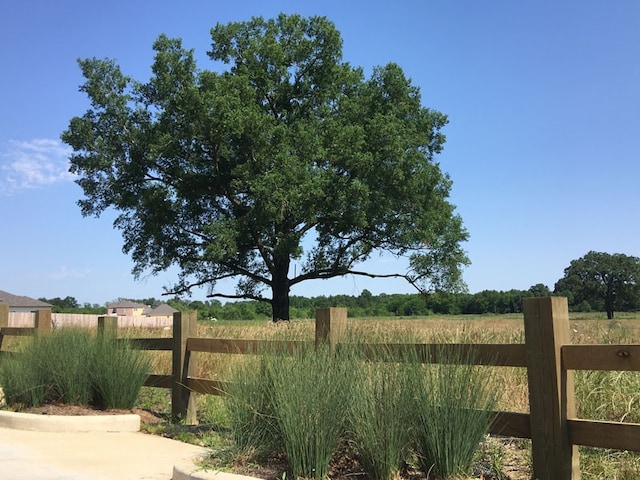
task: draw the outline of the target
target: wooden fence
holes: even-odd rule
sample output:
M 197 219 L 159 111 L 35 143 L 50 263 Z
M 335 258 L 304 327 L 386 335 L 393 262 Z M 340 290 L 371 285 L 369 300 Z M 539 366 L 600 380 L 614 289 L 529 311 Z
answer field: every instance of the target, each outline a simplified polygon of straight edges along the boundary
M 597 370 L 640 371 L 640 345 L 571 345 L 569 319 L 566 297 L 546 297 L 523 299 L 525 344 L 412 344 L 424 362 L 438 362 L 438 353 L 447 350 L 452 354 L 469 352 L 477 365 L 527 367 L 530 413 L 498 412 L 490 429 L 491 434 L 532 439 L 533 476 L 540 480 L 578 480 L 580 476 L 578 445 L 612 449 L 640 451 L 640 424 L 597 421 L 576 418 L 573 378 L 573 370 Z M 224 382 L 194 377 L 198 353 L 252 354 L 268 344 L 277 344 L 291 349 L 300 342 L 197 338 L 197 312 L 180 312 L 173 315 L 173 338 L 133 339 L 134 344 L 140 349 L 173 351 L 172 375 L 149 375 L 146 386 L 170 388 L 172 392 L 172 415 L 189 423 L 195 421 L 195 393 L 223 395 Z M 339 347 L 347 326 L 347 311 L 342 308 L 318 309 L 316 316 L 316 343 L 323 342 Z M 34 329 L 7 328 L 0 303 L 0 351 L 3 335 L 21 335 L 47 331 L 45 314 L 37 315 Z M 117 336 L 117 317 L 99 317 L 98 331 L 105 335 Z M 400 346 L 368 344 L 363 347 L 373 356 L 378 349 L 402 351 L 407 345 Z
M 136 327 L 149 328 L 158 328 L 171 327 L 173 323 L 173 316 L 127 316 L 119 315 L 117 318 L 118 326 L 124 328 Z M 53 327 L 71 327 L 96 328 L 98 323 L 98 319 L 100 315 L 86 314 L 52 313 L 51 318 Z M 13 327 L 28 327 L 33 326 L 36 312 L 9 312 L 8 317 L 8 326 Z

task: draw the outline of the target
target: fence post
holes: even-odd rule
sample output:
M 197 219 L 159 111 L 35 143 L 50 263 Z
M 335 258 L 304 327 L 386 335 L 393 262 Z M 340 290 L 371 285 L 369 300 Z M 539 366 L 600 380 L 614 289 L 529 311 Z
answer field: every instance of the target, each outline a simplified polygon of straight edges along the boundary
M 578 448 L 570 443 L 567 418 L 576 416 L 574 391 L 573 372 L 565 370 L 562 365 L 561 352 L 562 344 L 570 344 L 570 329 L 567 300 L 563 297 L 523 298 L 523 305 L 529 393 L 531 433 L 533 464 L 533 477 L 539 480 L 580 480 Z
M 51 310 L 47 309 L 45 310 L 36 310 L 35 313 L 34 325 L 35 329 L 35 335 L 41 335 L 51 333 L 52 314 Z
M 113 339 L 117 339 L 117 332 L 118 328 L 117 317 L 113 316 L 99 316 L 98 321 L 97 328 L 98 338 L 102 339 L 106 338 Z
M 196 370 L 195 360 L 186 348 L 188 338 L 197 336 L 197 311 L 190 311 L 188 312 L 175 312 L 173 316 L 173 350 L 172 373 L 173 378 L 172 393 L 172 417 L 174 421 L 182 420 L 189 424 L 196 424 L 196 414 L 195 393 L 190 391 L 187 387 L 187 380 Z
M 343 338 L 346 332 L 347 322 L 347 309 L 343 307 L 316 308 L 316 319 L 315 340 L 316 346 L 322 344 L 327 344 L 334 346 Z
M 4 336 L 1 331 L 3 327 L 9 327 L 9 305 L 0 301 L 0 350 L 2 350 L 2 345 Z
M 0 303 L 0 328 L 9 326 L 9 306 L 7 303 L 1 302 Z

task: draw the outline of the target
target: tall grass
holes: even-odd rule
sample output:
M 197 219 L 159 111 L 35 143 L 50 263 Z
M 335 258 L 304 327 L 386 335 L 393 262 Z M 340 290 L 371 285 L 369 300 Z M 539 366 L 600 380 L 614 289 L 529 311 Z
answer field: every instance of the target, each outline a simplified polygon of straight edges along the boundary
M 387 480 L 399 477 L 399 472 L 407 457 L 409 449 L 409 430 L 412 420 L 412 409 L 411 380 L 406 368 L 393 362 L 390 352 L 385 350 L 378 362 L 365 362 L 355 354 L 350 362 L 353 366 L 350 385 L 353 391 L 349 408 L 349 422 L 354 444 L 364 469 L 373 480 Z
M 349 441 L 351 454 L 356 455 L 369 476 L 376 480 L 388 480 L 396 477 L 407 459 L 415 454 L 422 469 L 446 477 L 467 472 L 490 424 L 498 396 L 491 374 L 473 365 L 471 357 L 440 355 L 439 361 L 445 364 L 423 365 L 410 347 L 404 355 L 406 361 L 399 363 L 388 351 L 374 361 L 365 359 L 361 345 L 352 339 L 337 349 L 307 343 L 289 352 L 275 350 L 260 352 L 260 357 L 233 368 L 226 399 L 233 436 L 237 447 L 246 451 L 257 450 L 265 444 L 276 450 L 279 442 L 296 478 L 326 478 L 338 447 Z
M 415 359 L 409 363 L 415 391 L 415 401 L 416 423 L 414 430 L 415 451 L 420 468 L 426 472 L 433 472 L 446 478 L 456 475 L 468 474 L 476 452 L 493 418 L 493 411 L 499 398 L 497 385 L 492 378 L 491 370 L 475 366 L 471 355 L 439 352 L 439 363 L 423 365 Z
M 134 405 L 142 387 L 151 371 L 151 359 L 142 351 L 133 349 L 126 339 L 116 341 L 103 338 L 96 338 L 93 343 L 94 349 L 91 355 L 89 378 L 92 389 L 93 403 L 105 409 L 131 409 Z
M 296 348 L 291 357 L 278 354 L 268 354 L 263 356 L 268 377 L 272 383 L 270 394 L 284 448 L 294 476 L 319 479 L 327 477 L 331 459 L 345 431 L 347 409 L 352 391 L 347 373 L 349 367 L 328 345 L 318 346 L 315 350 L 311 343 L 307 346 Z
M 44 369 L 43 375 L 47 377 L 48 393 L 48 402 L 59 402 L 67 404 L 88 404 L 92 399 L 92 386 L 88 377 L 90 370 L 89 362 L 91 361 L 93 348 L 91 336 L 82 330 L 71 329 L 63 331 L 57 331 L 53 334 L 37 338 L 34 344 L 41 358 L 37 366 Z
M 310 342 L 295 347 L 293 353 L 287 353 L 277 345 L 260 352 L 260 357 L 232 369 L 231 382 L 227 391 L 226 401 L 235 444 L 240 450 L 249 451 L 253 450 L 263 454 L 284 450 L 294 477 L 315 478 L 326 478 L 332 457 L 346 430 L 347 407 L 352 390 L 348 384 L 347 364 L 328 346 L 315 346 Z
M 55 330 L 51 335 L 36 337 L 22 343 L 18 350 L 19 355 L 3 361 L 0 365 L 0 383 L 4 388 L 7 403 L 15 407 L 35 407 L 45 403 L 92 404 L 100 408 L 132 408 L 142 385 L 150 372 L 150 363 L 143 352 L 130 349 L 127 344 L 119 341 L 98 338 L 86 330 L 72 329 Z
M 3 388 L 6 404 L 11 405 L 39 406 L 43 404 L 47 396 L 47 382 L 46 371 L 42 366 L 45 362 L 41 351 L 31 346 L 32 340 L 31 339 L 16 344 L 14 352 L 22 357 L 14 357 L 4 358 L 0 364 L 0 384 Z
M 282 442 L 276 420 L 272 398 L 273 382 L 262 358 L 251 358 L 243 362 L 237 362 L 231 366 L 231 375 L 232 381 L 228 384 L 225 394 L 225 401 L 233 439 L 235 447 L 244 455 L 260 458 L 281 448 Z

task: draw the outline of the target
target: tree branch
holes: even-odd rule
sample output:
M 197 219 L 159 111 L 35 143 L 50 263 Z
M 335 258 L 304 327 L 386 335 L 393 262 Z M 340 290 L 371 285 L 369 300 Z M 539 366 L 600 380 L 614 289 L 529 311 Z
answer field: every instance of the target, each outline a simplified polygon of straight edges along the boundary
M 260 296 L 254 295 L 245 295 L 247 294 L 239 295 L 234 295 L 219 293 L 208 294 L 206 298 L 213 298 L 213 297 L 233 299 L 249 299 L 258 301 L 262 302 L 271 303 L 271 300 Z

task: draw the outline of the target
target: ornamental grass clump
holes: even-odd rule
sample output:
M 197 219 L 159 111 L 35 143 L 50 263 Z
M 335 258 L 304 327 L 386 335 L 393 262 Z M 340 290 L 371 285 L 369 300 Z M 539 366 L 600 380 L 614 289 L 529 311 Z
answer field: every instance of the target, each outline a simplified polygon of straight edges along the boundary
M 442 348 L 437 354 L 439 364 L 421 364 L 416 358 L 411 365 L 414 389 L 415 425 L 413 430 L 415 454 L 421 470 L 434 473 L 445 478 L 469 473 L 476 452 L 494 417 L 494 410 L 499 397 L 498 386 L 493 377 L 494 370 L 473 365 L 473 354 L 453 353 Z
M 349 377 L 350 365 L 330 346 L 309 344 L 295 348 L 291 355 L 268 354 L 264 356 L 266 370 L 272 379 L 271 401 L 273 406 L 278 427 L 283 440 L 284 449 L 294 477 L 321 479 L 327 477 L 331 460 L 344 434 L 347 417 L 347 407 L 351 400 L 351 381 Z
M 228 383 L 225 389 L 225 404 L 228 414 L 234 445 L 239 453 L 258 459 L 281 449 L 282 443 L 277 424 L 272 400 L 273 380 L 265 368 L 265 363 L 263 357 L 258 357 L 236 362 L 231 366 L 230 376 L 232 381 Z
M 4 359 L 0 365 L 0 383 L 4 388 L 7 403 L 15 408 L 37 407 L 49 403 L 92 405 L 101 408 L 132 408 L 139 392 L 150 372 L 150 363 L 144 352 L 132 350 L 126 343 L 120 340 L 99 338 L 90 331 L 71 328 L 56 330 L 49 335 L 42 335 L 22 342 L 16 351 L 17 355 Z
M 0 363 L 0 385 L 3 389 L 7 405 L 19 407 L 41 406 L 47 397 L 47 384 L 48 380 L 44 368 L 39 367 L 45 360 L 39 350 L 30 346 L 31 342 L 21 341 L 14 350 L 18 356 L 4 357 Z
M 47 403 L 82 404 L 89 404 L 92 399 L 92 384 L 89 375 L 90 370 L 89 364 L 93 351 L 93 339 L 88 332 L 74 329 L 56 331 L 52 334 L 39 337 L 34 344 L 42 356 L 42 360 L 38 365 L 45 370 L 44 374 L 48 379 Z
M 133 349 L 127 339 L 117 340 L 99 337 L 93 342 L 94 348 L 89 376 L 91 380 L 93 403 L 104 409 L 132 409 L 143 386 L 151 371 L 151 359 L 145 352 Z
M 232 369 L 229 384 L 226 391 L 226 401 L 236 449 L 266 454 L 284 451 L 295 478 L 326 478 L 333 455 L 345 433 L 348 406 L 351 394 L 349 366 L 339 354 L 328 346 L 315 346 L 311 341 L 295 345 L 292 351 L 286 351 L 282 344 L 271 345 L 255 359 Z
M 388 480 L 399 477 L 399 472 L 408 455 L 409 438 L 408 433 L 411 420 L 411 412 L 410 378 L 404 365 L 393 362 L 391 352 L 385 348 L 378 360 L 374 363 L 353 358 L 352 385 L 354 392 L 349 410 L 349 422 L 351 429 L 352 441 L 357 451 L 363 467 L 373 480 Z

